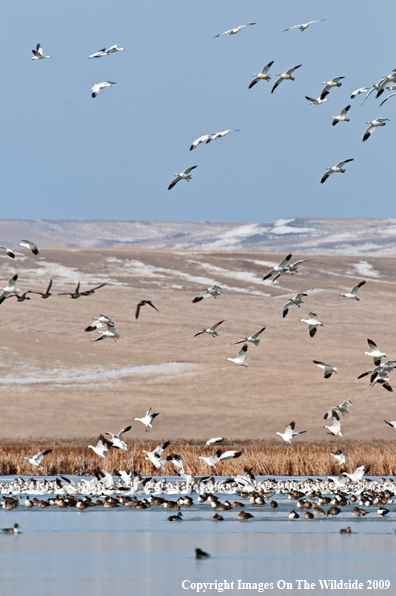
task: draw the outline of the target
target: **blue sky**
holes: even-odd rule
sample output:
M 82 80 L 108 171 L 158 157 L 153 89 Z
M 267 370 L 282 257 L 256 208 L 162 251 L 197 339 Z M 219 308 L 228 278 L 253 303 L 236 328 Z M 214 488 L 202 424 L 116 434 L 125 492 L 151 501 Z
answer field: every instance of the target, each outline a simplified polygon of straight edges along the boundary
M 1 54 L 3 127 L 1 148 L 2 218 L 239 221 L 264 222 L 287 217 L 387 217 L 396 215 L 392 186 L 396 124 L 396 96 L 380 107 L 373 93 L 361 108 L 362 95 L 351 101 L 350 94 L 357 88 L 370 85 L 396 68 L 394 49 L 394 4 L 390 2 L 300 1 L 248 1 L 221 0 L 200 2 L 107 0 L 30 3 L 24 0 L 3 4 L 0 28 L 4 48 Z M 319 97 L 323 82 L 344 75 L 342 88 L 331 91 L 328 103 L 312 107 L 303 96 Z M 190 152 L 189 147 L 198 136 L 228 129 L 241 130 Z M 248 91 L 252 75 L 273 59 L 271 83 L 261 82 Z M 285 81 L 271 94 L 275 74 L 301 63 L 294 82 Z M 391 120 L 365 143 L 361 142 L 368 121 L 382 116 Z M 334 174 L 321 186 L 320 180 L 327 166 L 352 157 L 345 174 Z M 96 60 L 87 60 L 91 53 L 114 44 L 125 47 L 126 51 Z M 181 181 L 170 191 L 166 190 L 174 175 L 195 164 L 192 182 Z M 331 126 L 331 118 L 351 102 L 350 122 Z M 31 51 L 39 41 L 52 60 L 31 61 Z M 91 99 L 91 86 L 107 79 L 117 84 Z M 310 26 L 304 33 L 295 30 L 284 33 L 282 29 L 315 19 L 328 19 Z M 220 32 L 250 22 L 258 23 L 232 36 L 213 37 Z

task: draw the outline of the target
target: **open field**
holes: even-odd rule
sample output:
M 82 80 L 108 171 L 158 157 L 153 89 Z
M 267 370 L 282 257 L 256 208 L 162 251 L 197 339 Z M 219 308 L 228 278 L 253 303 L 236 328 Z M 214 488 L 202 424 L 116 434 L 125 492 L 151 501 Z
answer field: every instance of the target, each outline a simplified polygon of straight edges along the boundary
M 395 431 L 383 422 L 396 419 L 395 395 L 378 386 L 370 387 L 368 377 L 358 381 L 356 376 L 372 367 L 373 360 L 362 353 L 368 350 L 367 338 L 374 340 L 390 359 L 396 356 L 394 326 L 396 307 L 395 259 L 391 258 L 310 255 L 293 254 L 293 260 L 308 258 L 296 275 L 284 275 L 273 284 L 261 281 L 270 264 L 279 263 L 281 254 L 181 251 L 104 248 L 98 249 L 42 249 L 38 257 L 20 248 L 15 260 L 0 256 L 2 286 L 18 272 L 17 288 L 44 292 L 52 277 L 52 296 L 46 300 L 35 294 L 21 304 L 9 297 L 0 307 L 4 319 L 0 347 L 0 396 L 2 408 L 0 436 L 9 438 L 98 436 L 105 431 L 117 432 L 132 422 L 133 426 L 127 441 L 161 437 L 203 440 L 220 435 L 232 439 L 282 439 L 274 434 L 295 419 L 297 430 L 306 430 L 303 440 L 327 440 L 324 412 L 345 399 L 352 401 L 350 414 L 341 418 L 343 439 L 394 441 Z M 109 339 L 92 344 L 95 333 L 84 333 L 84 328 L 101 312 L 113 318 L 122 340 L 116 343 Z M 265 326 L 259 347 L 250 344 L 247 355 L 248 370 L 226 360 L 237 355 L 240 346 L 229 345 Z M 191 303 L 198 291 L 215 283 L 223 287 L 220 298 Z M 75 300 L 57 293 L 72 291 L 80 280 L 82 290 L 106 282 L 95 294 Z M 297 291 L 309 292 L 301 308 L 292 307 L 286 319 L 282 319 L 283 304 Z M 314 311 L 325 325 L 310 339 L 307 326 L 299 320 Z M 150 407 L 159 414 L 149 435 L 135 417 L 142 417 Z M 361 303 L 339 297 L 361 279 L 368 281 L 360 290 Z M 340 372 L 325 381 L 322 371 L 312 363 L 313 359 L 329 362 Z M 216 339 L 206 335 L 194 336 L 200 329 L 224 319 Z M 135 306 L 142 299 L 151 300 L 160 312 L 144 306 L 136 322 Z M 336 450 L 338 440 L 332 439 Z

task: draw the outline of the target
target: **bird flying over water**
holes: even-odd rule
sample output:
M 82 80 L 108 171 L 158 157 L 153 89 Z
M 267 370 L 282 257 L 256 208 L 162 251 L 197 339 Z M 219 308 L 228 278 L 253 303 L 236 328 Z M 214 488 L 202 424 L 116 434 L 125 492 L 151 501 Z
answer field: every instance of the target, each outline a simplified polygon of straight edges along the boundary
M 105 458 L 105 454 L 109 449 L 112 445 L 110 441 L 106 439 L 103 435 L 100 435 L 98 440 L 96 446 L 89 445 L 88 448 L 90 448 L 99 456 L 103 458 Z
M 118 449 L 123 450 L 129 453 L 127 446 L 125 442 L 121 440 L 122 435 L 132 429 L 132 425 L 129 425 L 121 430 L 118 434 L 114 434 L 110 432 L 106 432 L 103 434 L 108 435 L 110 435 L 111 438 L 107 440 L 110 441 L 112 447 Z

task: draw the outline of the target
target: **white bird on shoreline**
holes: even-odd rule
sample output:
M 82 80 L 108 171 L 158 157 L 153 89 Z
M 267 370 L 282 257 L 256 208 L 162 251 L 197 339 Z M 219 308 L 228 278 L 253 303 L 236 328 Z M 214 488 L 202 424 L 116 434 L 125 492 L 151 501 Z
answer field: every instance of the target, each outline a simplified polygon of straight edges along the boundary
M 175 174 L 174 178 L 168 187 L 168 190 L 171 190 L 177 183 L 178 182 L 183 179 L 189 182 L 192 178 L 189 174 L 192 170 L 196 168 L 198 166 L 193 166 L 185 169 L 184 171 L 179 174 Z
M 360 287 L 361 287 L 367 282 L 365 281 L 361 281 L 352 288 L 350 292 L 345 294 L 341 294 L 341 296 L 359 301 L 361 300 L 361 298 L 357 293 Z
M 297 28 L 299 28 L 301 32 L 305 31 L 309 26 L 311 24 L 319 22 L 323 22 L 327 20 L 328 19 L 322 19 L 318 20 L 314 20 L 307 23 L 302 24 L 293 26 L 282 31 L 284 32 Z
M 148 410 L 143 418 L 135 418 L 135 420 L 142 422 L 146 427 L 146 432 L 149 432 L 149 429 L 152 429 L 152 423 L 155 417 L 156 417 L 160 414 L 158 413 L 151 413 L 151 406 L 149 410 Z
M 331 116 L 332 120 L 332 125 L 334 126 L 339 122 L 348 122 L 350 121 L 346 116 L 347 113 L 351 107 L 351 105 L 349 105 L 347 106 L 341 110 L 339 115 L 335 117 Z
M 275 92 L 274 91 L 280 83 L 284 80 L 289 80 L 294 81 L 295 79 L 291 75 L 294 71 L 302 66 L 302 64 L 301 64 L 287 70 L 284 74 L 276 73 L 276 74 L 279 78 L 277 79 L 272 88 L 271 93 Z
M 112 438 L 108 439 L 111 443 L 112 447 L 116 448 L 117 449 L 123 450 L 129 453 L 127 446 L 125 442 L 121 440 L 122 435 L 132 429 L 132 425 L 129 425 L 121 430 L 118 434 L 114 435 L 114 434 L 110 432 L 106 432 L 103 434 L 108 435 L 112 436 L 110 437 Z
M 32 242 L 28 240 L 23 240 L 18 244 L 21 246 L 27 248 L 31 250 L 33 254 L 37 255 L 39 254 L 39 250 L 37 246 Z
M 309 336 L 313 338 L 316 333 L 318 325 L 319 326 L 324 326 L 324 324 L 318 320 L 317 315 L 314 313 L 309 313 L 309 319 L 305 320 L 306 319 L 301 319 L 301 322 L 306 322 L 309 326 Z
M 337 374 L 338 374 L 338 369 L 329 364 L 319 361 L 312 360 L 314 364 L 315 363 L 317 367 L 322 368 L 324 371 L 324 378 L 326 379 L 330 378 L 333 373 L 333 372 Z
M 364 141 L 368 140 L 368 139 L 376 128 L 381 126 L 385 126 L 386 125 L 386 121 L 390 120 L 386 118 L 379 118 L 373 121 L 369 121 L 366 123 L 370 126 L 367 128 L 362 140 Z
M 263 80 L 269 82 L 271 78 L 272 77 L 268 75 L 268 71 L 269 69 L 272 65 L 274 61 L 269 62 L 266 66 L 265 65 L 259 74 L 253 74 L 253 78 L 248 88 L 250 89 L 255 85 L 261 80 Z
M 292 421 L 286 428 L 284 433 L 277 432 L 276 434 L 282 437 L 282 439 L 286 442 L 291 446 L 293 446 L 292 442 L 291 444 L 291 439 L 297 435 L 305 433 L 307 431 L 304 431 L 294 432 L 295 426 L 295 421 Z
M 196 303 L 202 300 L 211 296 L 215 298 L 215 299 L 219 296 L 221 292 L 221 288 L 217 285 L 215 285 L 210 288 L 206 288 L 195 297 L 191 302 Z
M 327 170 L 322 177 L 320 182 L 323 184 L 332 173 L 345 173 L 345 169 L 342 168 L 343 165 L 354 160 L 354 158 L 344 160 L 337 163 L 335 166 L 326 168 Z
M 194 337 L 198 336 L 198 335 L 206 333 L 212 335 L 213 339 L 214 338 L 217 336 L 218 336 L 216 329 L 216 328 L 225 321 L 223 320 L 219 322 L 206 329 L 204 328 L 199 332 L 194 335 Z
M 94 85 L 92 88 L 92 98 L 94 98 L 99 94 L 100 90 L 106 87 L 112 87 L 117 82 L 106 81 Z
M 243 25 L 226 31 L 222 33 L 215 36 L 213 37 L 216 38 L 228 34 L 232 35 L 238 33 L 241 29 L 246 27 L 249 26 L 256 25 L 256 23 L 249 23 L 244 25 Z
M 51 58 L 51 56 L 47 56 L 43 54 L 43 50 L 40 44 L 37 44 L 36 49 L 31 51 L 34 55 L 32 59 L 31 57 L 31 60 L 36 60 L 47 59 Z
M 235 358 L 228 358 L 226 359 L 237 364 L 246 367 L 244 368 L 248 368 L 249 365 L 245 362 L 248 348 L 248 345 L 245 343 L 241 350 L 239 352 L 237 357 Z
M 28 460 L 31 465 L 36 468 L 41 469 L 43 468 L 40 465 L 41 462 L 44 456 L 52 451 L 52 449 L 48 449 L 40 452 L 32 457 L 33 458 L 24 457 L 25 460 Z
M 309 295 L 301 292 L 299 293 L 289 299 L 285 304 L 283 308 L 283 317 L 284 319 L 287 315 L 289 310 L 293 305 L 300 307 L 300 306 L 303 302 L 302 297 L 305 297 Z
M 259 340 L 258 337 L 266 328 L 265 326 L 258 331 L 253 334 L 249 337 L 245 337 L 241 340 L 230 345 L 236 345 L 242 343 L 246 341 L 247 342 L 253 343 L 254 345 L 259 346 L 260 342 L 260 338 Z
M 4 288 L 0 288 L 3 292 L 0 296 L 0 304 L 2 304 L 7 297 L 12 293 L 16 293 L 15 294 L 19 293 L 19 289 L 15 289 L 16 281 L 18 278 L 18 274 L 16 274 L 9 280 L 8 285 Z

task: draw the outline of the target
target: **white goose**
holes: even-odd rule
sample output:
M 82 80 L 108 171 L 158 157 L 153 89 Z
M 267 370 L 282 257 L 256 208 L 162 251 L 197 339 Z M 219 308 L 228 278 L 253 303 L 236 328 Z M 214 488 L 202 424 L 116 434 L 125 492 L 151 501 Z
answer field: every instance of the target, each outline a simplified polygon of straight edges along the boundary
M 317 367 L 322 368 L 324 371 L 324 378 L 326 379 L 330 378 L 333 373 L 333 372 L 337 374 L 338 374 L 338 369 L 329 364 L 319 361 L 312 360 L 314 364 L 315 363 Z
M 219 322 L 206 329 L 204 328 L 199 332 L 194 335 L 194 337 L 198 336 L 198 335 L 206 333 L 212 335 L 213 339 L 214 338 L 217 336 L 218 336 L 216 329 L 216 328 L 225 321 L 223 320 Z
M 308 294 L 300 292 L 295 295 L 295 296 L 290 298 L 285 304 L 283 308 L 283 318 L 285 318 L 288 313 L 289 309 L 294 305 L 298 306 L 300 309 L 300 306 L 303 302 L 302 297 L 304 297 L 308 296 Z
M 225 441 L 226 439 L 222 437 L 215 437 L 217 438 L 212 438 L 207 441 L 206 440 L 205 447 L 211 446 L 209 445 L 213 444 L 219 444 Z
M 306 319 L 301 319 L 301 322 L 306 322 L 309 326 L 309 333 L 310 337 L 314 337 L 316 333 L 318 325 L 319 326 L 324 326 L 324 324 L 318 320 L 317 315 L 314 313 L 309 313 L 309 319 L 305 320 Z
M 321 96 L 320 94 L 319 98 L 315 99 L 308 96 L 305 96 L 305 98 L 309 101 L 311 105 L 319 105 L 324 102 L 329 101 L 326 97 L 329 93 L 328 91 L 322 91 Z
M 94 53 L 87 58 L 89 59 L 95 59 L 100 58 L 104 56 L 108 55 L 105 48 L 102 49 Z
M 396 421 L 389 421 L 391 422 L 384 420 L 384 422 L 390 426 L 395 430 L 396 430 Z
M 298 266 L 303 263 L 308 261 L 308 259 L 303 259 L 295 262 L 291 264 L 287 264 L 284 269 L 284 270 L 280 272 L 274 277 L 273 282 L 275 282 L 278 277 L 284 273 L 291 273 L 292 276 L 294 273 L 298 273 Z
M 341 76 L 343 77 L 335 77 L 329 81 L 321 83 L 326 87 L 324 87 L 321 95 L 325 92 L 330 92 L 331 89 L 337 87 L 341 87 L 342 85 L 341 80 L 346 77 Z
M 106 439 L 103 435 L 100 435 L 100 436 L 97 442 L 96 446 L 89 445 L 88 448 L 90 448 L 99 456 L 105 459 L 105 454 L 109 449 L 112 445 L 110 441 Z
M 227 130 L 213 134 L 214 135 L 209 135 L 209 137 L 206 142 L 206 144 L 207 144 L 215 140 L 217 140 L 217 138 L 221 138 L 232 132 L 237 132 L 241 130 L 237 129 L 233 129 L 235 130 L 228 129 Z
M 37 255 L 39 254 L 39 250 L 37 246 L 32 242 L 28 240 L 23 240 L 18 244 L 21 246 L 27 248 L 31 250 L 33 254 Z
M 107 55 L 121 51 L 125 51 L 125 48 L 118 48 L 118 44 L 114 44 L 116 45 L 111 46 L 106 52 Z
M 203 289 L 203 291 L 198 294 L 193 300 L 194 301 L 191 302 L 196 303 L 211 296 L 215 298 L 215 299 L 219 296 L 221 292 L 221 288 L 217 285 L 215 285 L 210 288 Z
M 86 332 L 95 331 L 93 330 L 99 329 L 103 327 L 114 327 L 114 320 L 109 317 L 105 315 L 100 315 L 100 317 L 95 317 L 93 323 L 92 323 L 86 328 L 85 329 Z
M 377 366 L 381 364 L 381 359 L 382 357 L 386 357 L 386 354 L 381 352 L 377 345 L 371 339 L 367 339 L 368 344 L 371 350 L 371 352 L 364 352 L 364 354 L 373 357 L 374 360 L 374 364 Z
M 265 326 L 258 331 L 253 334 L 249 337 L 245 337 L 241 340 L 231 345 L 236 345 L 242 343 L 246 341 L 252 343 L 257 346 L 259 346 L 260 342 L 260 338 L 259 340 L 258 337 L 266 328 Z
M 99 337 L 94 340 L 90 340 L 94 342 L 106 339 L 107 338 L 111 338 L 113 339 L 115 343 L 120 339 L 120 336 L 116 330 L 114 324 L 109 323 L 105 323 L 105 324 L 107 328 L 105 331 L 99 331 L 97 332 L 101 335 Z
M 198 166 L 194 166 L 186 168 L 183 172 L 179 174 L 175 174 L 175 176 L 168 188 L 168 190 L 172 189 L 177 183 L 178 182 L 183 179 L 187 181 L 191 180 L 192 178 L 189 174 L 192 170 L 196 168 Z
M 158 413 L 152 413 L 151 411 L 151 407 L 146 413 L 144 417 L 142 418 L 135 418 L 135 420 L 142 422 L 146 427 L 146 432 L 149 432 L 149 429 L 152 429 L 152 423 L 155 417 L 156 417 L 160 414 Z
M 284 273 L 287 269 L 287 265 L 292 256 L 292 253 L 289 253 L 279 264 L 274 267 L 263 277 L 263 281 L 269 279 L 272 275 Z M 276 277 L 272 282 L 280 276 L 278 275 Z
M 345 173 L 345 169 L 342 168 L 343 165 L 354 160 L 354 158 L 344 160 L 337 163 L 335 166 L 326 168 L 327 170 L 322 177 L 320 182 L 323 184 L 332 173 Z
M 336 439 L 338 435 L 342 437 L 341 428 L 341 423 L 339 417 L 337 413 L 334 413 L 331 420 L 332 423 L 331 426 L 325 426 L 322 428 L 327 428 L 329 432 L 327 433 L 336 437 Z
M 293 446 L 292 442 L 291 444 L 291 439 L 295 436 L 305 433 L 307 431 L 304 431 L 294 432 L 295 426 L 295 421 L 292 421 L 286 428 L 284 433 L 277 432 L 276 434 L 282 437 L 282 439 L 286 442 L 291 446 Z
M 234 363 L 243 366 L 247 369 L 249 365 L 245 362 L 248 348 L 248 344 L 245 344 L 239 352 L 237 357 L 235 358 L 228 358 L 226 359 Z
M 371 90 L 369 89 L 371 88 L 365 87 L 355 90 L 351 95 L 351 99 L 353 99 L 360 94 L 366 93 Z
M 7 297 L 12 293 L 19 293 L 19 289 L 15 289 L 16 281 L 18 278 L 18 274 L 16 274 L 9 280 L 8 285 L 4 288 L 0 288 L 3 292 L 0 296 L 0 304 L 2 304 Z
M 253 78 L 248 88 L 250 89 L 255 85 L 261 80 L 263 80 L 269 82 L 271 78 L 272 77 L 268 75 L 268 71 L 269 69 L 272 65 L 274 61 L 269 62 L 266 66 L 265 65 L 259 74 L 253 74 Z
M 200 456 L 199 459 L 203 460 L 207 465 L 211 467 L 216 468 L 216 464 L 222 461 L 226 461 L 232 459 L 236 459 L 242 455 L 242 451 L 226 451 L 223 454 L 221 448 L 210 457 Z
M 158 446 L 151 452 L 144 450 L 142 451 L 147 454 L 146 460 L 150 461 L 156 468 L 162 471 L 165 471 L 164 465 L 169 461 L 172 461 L 173 455 L 169 456 L 161 457 L 163 452 L 169 445 L 171 441 L 166 441 Z
M 378 118 L 373 121 L 369 121 L 366 123 L 370 126 L 367 128 L 362 140 L 366 141 L 377 127 L 381 127 L 386 125 L 386 121 L 390 120 L 386 118 Z
M 106 81 L 94 85 L 92 88 L 92 98 L 94 98 L 99 94 L 100 90 L 107 87 L 112 87 L 115 83 L 116 82 Z
M 302 66 L 302 64 L 298 65 L 289 69 L 283 74 L 277 73 L 275 75 L 279 77 L 276 81 L 272 88 L 271 93 L 275 92 L 274 91 L 279 85 L 283 80 L 289 80 L 294 81 L 295 79 L 291 76 L 294 71 Z
M 0 245 L 0 254 L 5 254 L 12 258 L 15 258 L 15 254 L 9 249 L 5 247 L 1 247 Z
M 207 134 L 200 137 L 193 142 L 190 147 L 190 151 L 196 148 L 199 144 L 204 143 L 208 140 L 211 135 L 210 135 Z
M 43 50 L 40 44 L 37 44 L 36 49 L 31 51 L 34 55 L 32 59 L 31 57 L 31 60 L 36 60 L 47 59 L 51 58 L 51 56 L 47 56 L 43 54 Z
M 362 480 L 363 476 L 369 472 L 370 466 L 371 465 L 364 465 L 357 468 L 356 469 L 354 473 L 350 474 L 343 472 L 343 475 L 348 478 L 353 482 L 358 482 Z
M 349 413 L 348 409 L 352 404 L 352 402 L 348 400 L 344 400 L 342 403 L 336 406 L 329 409 L 324 416 L 325 421 L 326 420 L 333 417 L 336 413 L 338 415 L 340 412 L 344 417 L 344 415 Z
M 43 457 L 52 451 L 52 449 L 46 449 L 48 450 L 44 450 L 33 456 L 31 457 L 33 458 L 24 457 L 25 460 L 28 460 L 31 465 L 36 468 L 41 469 L 43 468 L 40 466 L 41 460 L 42 462 Z
M 361 281 L 352 288 L 350 292 L 345 294 L 341 294 L 341 296 L 359 301 L 361 300 L 361 298 L 357 293 L 360 287 L 364 286 L 366 282 L 367 281 Z
M 127 446 L 125 442 L 121 440 L 122 435 L 132 429 L 132 425 L 129 425 L 121 430 L 118 434 L 114 435 L 114 434 L 110 432 L 106 432 L 103 434 L 108 435 L 112 436 L 109 440 L 114 448 L 126 451 L 128 454 L 129 452 Z
M 349 110 L 351 107 L 351 105 L 349 105 L 347 106 L 341 110 L 339 115 L 335 117 L 331 116 L 332 120 L 332 125 L 334 126 L 339 122 L 348 122 L 350 121 L 349 118 L 346 118 L 346 115 Z
M 305 31 L 309 26 L 311 24 L 319 22 L 323 22 L 327 20 L 328 19 L 322 19 L 318 20 L 314 20 L 307 23 L 302 24 L 293 26 L 282 31 L 284 32 L 297 28 L 299 28 L 301 32 Z
M 346 463 L 345 452 L 341 450 L 338 450 L 335 454 L 331 453 L 330 455 L 332 456 L 338 461 L 339 465 L 347 465 Z
M 246 27 L 249 26 L 256 25 L 256 23 L 250 23 L 243 25 L 224 32 L 213 37 L 216 38 L 217 38 L 221 36 L 229 34 L 232 35 L 238 33 L 241 29 Z
M 393 93 L 389 95 L 380 103 L 380 107 L 390 98 L 396 95 L 396 93 Z

